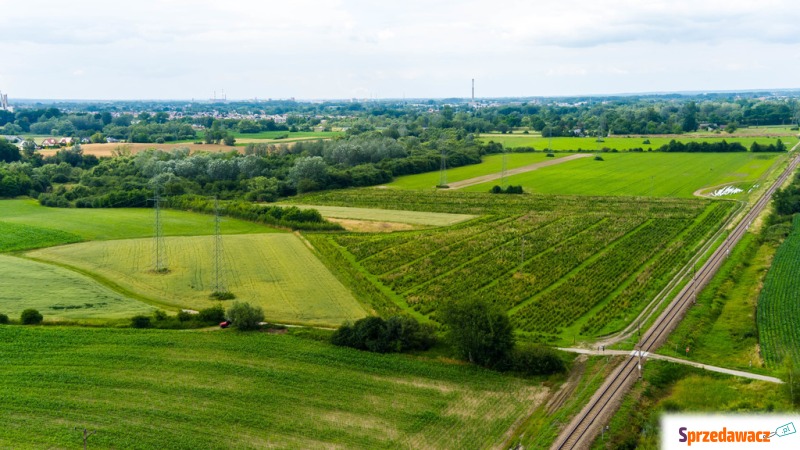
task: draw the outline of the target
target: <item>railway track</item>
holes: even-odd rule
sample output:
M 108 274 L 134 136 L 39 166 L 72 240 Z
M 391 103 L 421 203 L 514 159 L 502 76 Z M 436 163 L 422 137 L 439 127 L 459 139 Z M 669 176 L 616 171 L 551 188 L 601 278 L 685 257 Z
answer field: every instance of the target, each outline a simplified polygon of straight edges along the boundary
M 710 257 L 695 273 L 692 278 L 658 317 L 654 323 L 643 335 L 636 348 L 609 376 L 584 408 L 565 428 L 550 448 L 552 450 L 588 448 L 619 406 L 625 394 L 640 376 L 642 365 L 647 360 L 647 355 L 662 345 L 671 331 L 675 329 L 687 310 L 694 302 L 697 294 L 711 279 L 754 220 L 768 204 L 773 194 L 795 170 L 800 162 L 800 155 L 794 155 L 785 170 L 753 206 Z

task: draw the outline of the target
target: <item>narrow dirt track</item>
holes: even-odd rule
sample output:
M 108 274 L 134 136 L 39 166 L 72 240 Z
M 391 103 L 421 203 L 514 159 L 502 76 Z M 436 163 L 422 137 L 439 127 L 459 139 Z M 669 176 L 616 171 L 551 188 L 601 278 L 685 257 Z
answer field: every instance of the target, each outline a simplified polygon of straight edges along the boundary
M 506 171 L 506 176 L 510 176 L 535 170 L 581 158 L 594 156 L 591 154 L 585 154 L 581 153 L 538 163 L 536 163 L 513 169 Z M 453 190 L 500 179 L 504 175 L 501 173 L 491 174 L 472 178 L 452 183 L 448 183 L 449 189 Z

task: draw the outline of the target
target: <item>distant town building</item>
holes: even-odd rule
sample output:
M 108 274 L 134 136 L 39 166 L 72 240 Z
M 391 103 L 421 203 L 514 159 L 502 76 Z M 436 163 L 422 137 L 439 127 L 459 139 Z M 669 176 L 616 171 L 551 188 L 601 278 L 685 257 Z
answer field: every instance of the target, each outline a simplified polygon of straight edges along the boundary
M 13 112 L 13 107 L 8 106 L 8 98 L 7 94 L 3 94 L 0 90 L 0 110 L 6 111 Z

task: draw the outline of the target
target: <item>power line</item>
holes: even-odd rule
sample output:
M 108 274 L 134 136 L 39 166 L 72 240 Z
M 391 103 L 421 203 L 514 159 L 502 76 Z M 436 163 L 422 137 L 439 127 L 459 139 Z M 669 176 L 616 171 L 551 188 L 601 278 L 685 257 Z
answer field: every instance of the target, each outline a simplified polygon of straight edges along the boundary
M 445 149 L 442 149 L 441 154 L 440 176 L 439 187 L 447 187 L 446 161 L 446 153 Z

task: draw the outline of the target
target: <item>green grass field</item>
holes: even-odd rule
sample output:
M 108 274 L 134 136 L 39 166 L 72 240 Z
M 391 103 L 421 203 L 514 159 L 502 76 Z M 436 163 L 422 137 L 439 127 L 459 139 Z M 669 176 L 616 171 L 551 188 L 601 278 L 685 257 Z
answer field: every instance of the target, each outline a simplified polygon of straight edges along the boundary
M 597 161 L 592 158 L 579 159 L 529 172 L 508 177 L 506 182 L 511 185 L 521 185 L 529 192 L 549 194 L 602 195 L 656 196 L 663 197 L 692 197 L 696 190 L 716 186 L 735 185 L 746 191 L 777 161 L 777 154 L 729 153 L 646 153 L 602 153 L 603 161 Z M 494 181 L 464 188 L 467 192 L 487 192 L 498 182 Z
M 309 208 L 318 210 L 323 217 L 372 221 L 388 222 L 430 226 L 447 226 L 456 224 L 476 217 L 475 215 L 413 211 L 365 208 L 311 205 L 305 205 L 299 204 L 294 206 L 302 208 Z
M 549 389 L 536 380 L 521 379 L 462 364 L 450 364 L 412 356 L 371 354 L 292 336 L 230 331 L 186 331 L 0 326 L 0 352 L 3 356 L 3 369 L 0 373 L 0 400 L 4 406 L 0 419 L 0 448 L 81 448 L 81 433 L 74 428 L 98 431 L 89 440 L 89 448 L 186 449 L 215 448 L 347 448 L 472 449 L 501 448 L 519 421 L 542 403 Z
M 761 144 L 775 144 L 779 138 L 790 148 L 799 141 L 796 136 L 765 137 L 761 136 L 745 136 L 721 134 L 716 137 L 683 136 L 677 137 L 640 136 L 632 137 L 615 136 L 603 138 L 603 142 L 597 142 L 596 137 L 555 137 L 551 138 L 534 135 L 525 135 L 517 134 L 511 135 L 492 134 L 480 136 L 483 143 L 492 141 L 503 144 L 505 148 L 531 147 L 538 151 L 550 149 L 557 151 L 573 151 L 577 150 L 590 151 L 598 151 L 604 148 L 615 149 L 620 151 L 641 148 L 646 151 L 650 148 L 654 151 L 673 140 L 686 143 L 691 142 L 717 142 L 724 140 L 730 143 L 738 142 L 748 148 L 754 142 Z M 644 144 L 645 140 L 649 140 L 650 144 Z
M 62 244 L 78 242 L 82 240 L 80 236 L 55 229 L 49 228 L 44 228 L 28 225 L 9 223 L 0 221 L 0 253 L 53 246 Z
M 450 183 L 485 175 L 502 172 L 503 155 L 484 155 L 482 163 L 454 168 L 447 170 L 447 181 Z M 440 172 L 435 172 L 424 173 L 399 177 L 386 186 L 390 188 L 423 190 L 421 189 L 433 189 L 440 183 Z M 507 170 L 553 159 L 546 157 L 545 153 L 508 153 L 506 162 Z M 567 155 L 561 154 L 556 154 L 556 158 Z
M 795 216 L 792 232 L 778 249 L 772 265 L 767 273 L 758 303 L 758 333 L 765 359 L 770 366 L 777 367 L 787 356 L 797 364 L 800 359 L 800 272 L 800 216 Z
M 58 230 L 76 235 L 85 240 L 97 240 L 122 239 L 153 236 L 154 214 L 152 209 L 144 208 L 94 209 L 74 209 L 41 207 L 36 200 L 1 200 L 0 205 L 0 221 Z M 162 210 L 162 226 L 164 235 L 183 236 L 214 234 L 214 220 L 212 216 L 180 211 Z M 246 234 L 275 232 L 277 230 L 258 224 L 230 218 L 224 218 L 221 232 L 228 234 Z
M 4 274 L 0 279 L 0 313 L 6 314 L 13 319 L 18 319 L 23 309 L 34 308 L 44 315 L 45 321 L 56 320 L 66 320 L 93 321 L 97 319 L 123 319 L 138 314 L 147 314 L 153 311 L 153 307 L 124 296 L 100 284 L 88 277 L 60 267 L 11 256 L 0 255 L 0 272 Z
M 358 319 L 368 314 L 344 286 L 337 280 L 296 235 L 287 233 L 233 235 L 224 237 L 224 280 L 228 288 L 238 299 L 264 308 L 267 319 L 274 322 L 337 326 L 345 321 Z M 90 242 L 39 250 L 28 253 L 29 257 L 73 267 L 131 296 L 173 309 L 186 308 L 198 310 L 217 304 L 208 297 L 214 291 L 215 273 L 213 266 L 214 245 L 212 236 L 176 237 L 165 239 L 168 274 L 153 274 L 152 239 L 138 239 Z

